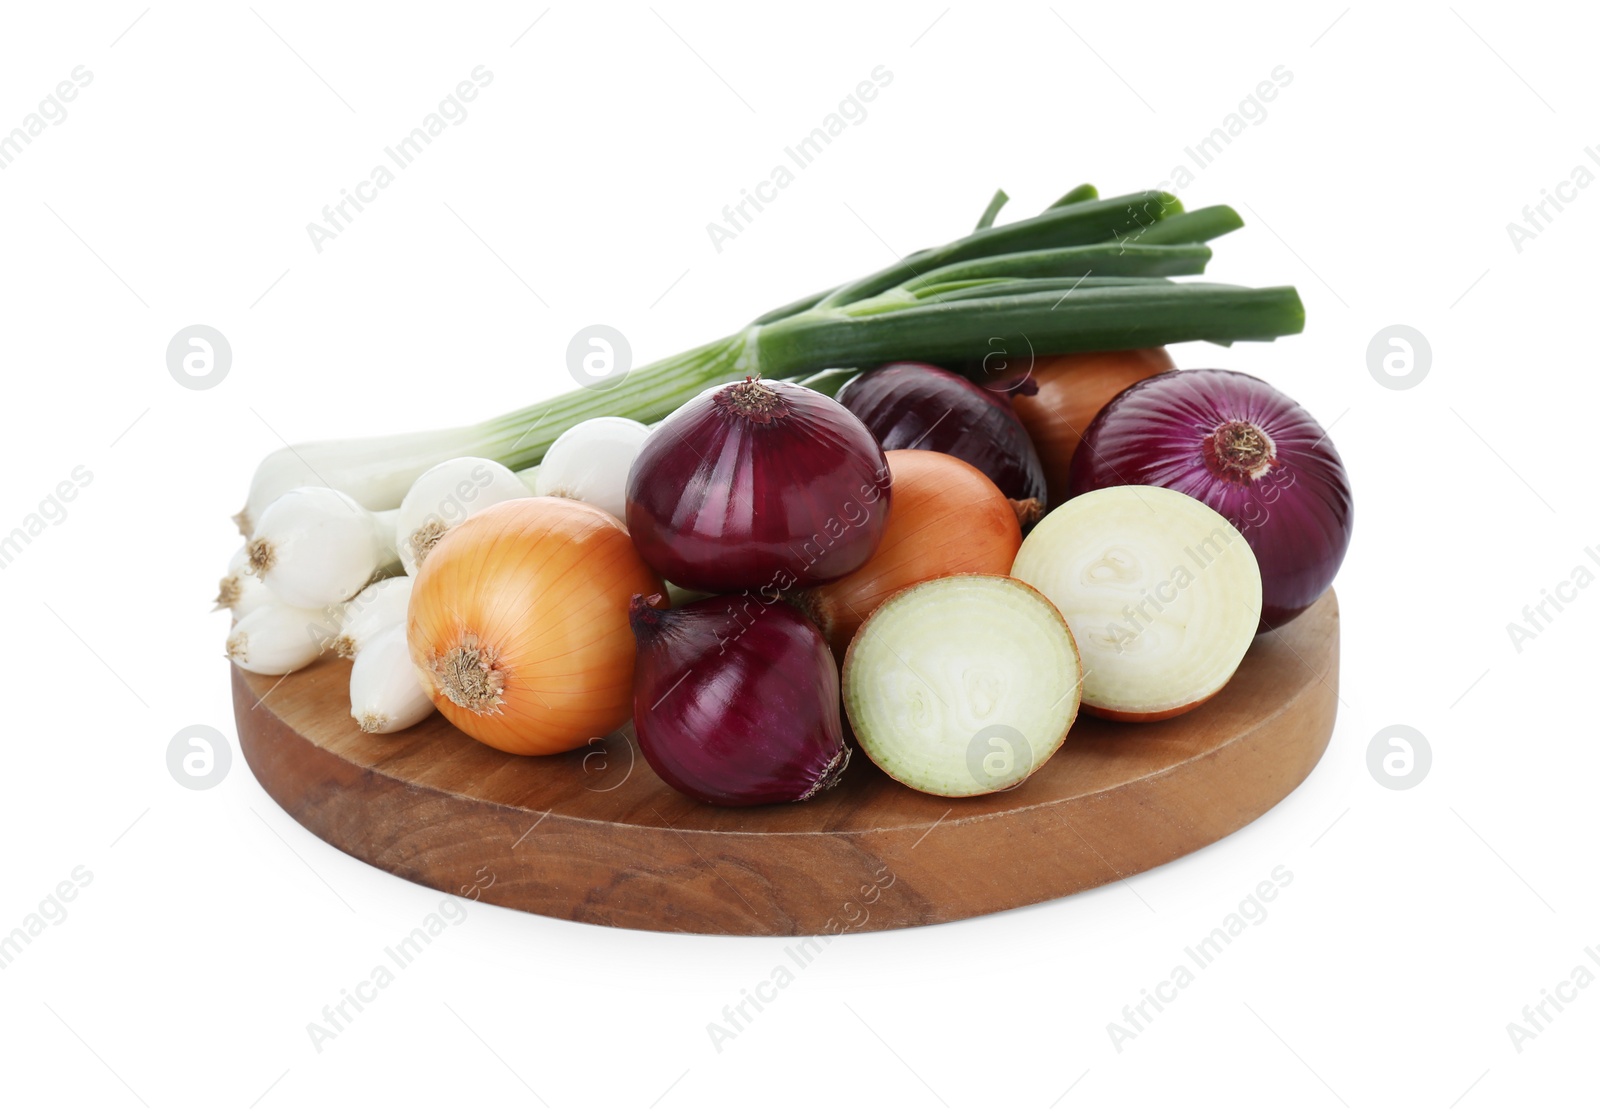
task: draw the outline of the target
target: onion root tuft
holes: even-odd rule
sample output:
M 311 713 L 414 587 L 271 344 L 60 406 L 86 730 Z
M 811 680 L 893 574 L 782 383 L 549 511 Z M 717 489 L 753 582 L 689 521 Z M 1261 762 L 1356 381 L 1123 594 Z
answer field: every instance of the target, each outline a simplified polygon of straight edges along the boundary
M 276 562 L 276 551 L 271 541 L 266 539 L 258 539 L 250 542 L 248 551 L 250 572 L 259 577 L 271 570 Z
M 420 565 L 448 530 L 448 525 L 441 519 L 434 517 L 427 520 L 411 534 L 408 540 L 413 558 L 413 570 Z
M 494 712 L 500 707 L 505 687 L 505 673 L 494 665 L 498 656 L 493 648 L 482 645 L 476 635 L 468 634 L 459 644 L 429 663 L 438 690 L 457 706 L 481 714 Z

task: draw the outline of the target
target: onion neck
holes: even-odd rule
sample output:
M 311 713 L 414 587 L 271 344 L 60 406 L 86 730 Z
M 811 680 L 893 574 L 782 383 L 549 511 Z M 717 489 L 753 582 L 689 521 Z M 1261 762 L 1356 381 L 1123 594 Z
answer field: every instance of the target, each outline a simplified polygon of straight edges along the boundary
M 835 627 L 827 596 L 822 591 L 821 587 L 812 587 L 807 589 L 792 590 L 781 594 L 779 599 L 797 610 L 821 632 L 826 640 L 831 643 L 835 634 Z
M 842 747 L 827 763 L 812 785 L 797 801 L 807 801 L 822 792 L 830 789 L 840 782 L 848 766 L 852 752 L 850 745 L 841 743 Z
M 1213 474 L 1227 480 L 1243 484 L 1257 479 L 1278 465 L 1275 444 L 1271 436 L 1254 423 L 1242 420 L 1229 420 L 1219 424 L 1204 443 L 1203 454 L 1206 464 Z
M 641 594 L 635 594 L 631 597 L 629 609 L 629 624 L 637 642 L 642 645 L 659 639 L 667 627 L 668 610 L 660 607 L 665 601 L 661 595 L 652 595 L 648 598 Z
M 999 396 L 1009 406 L 1017 396 L 1036 396 L 1040 389 L 1031 365 L 1020 377 L 1010 378 L 1004 369 L 991 375 L 986 367 L 981 368 L 982 377 L 975 376 L 974 380 L 980 387 Z
M 1026 530 L 1042 518 L 1044 511 L 1044 507 L 1040 501 L 1035 498 L 1020 499 L 1008 498 L 1010 504 L 1017 517 L 1020 527 Z

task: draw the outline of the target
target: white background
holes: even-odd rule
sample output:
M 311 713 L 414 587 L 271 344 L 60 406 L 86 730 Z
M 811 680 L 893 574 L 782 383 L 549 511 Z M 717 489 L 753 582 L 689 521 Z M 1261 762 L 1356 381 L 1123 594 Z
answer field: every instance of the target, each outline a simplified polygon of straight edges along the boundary
M 94 480 L 0 577 L 10 718 L 0 815 L 0 930 L 17 925 L 79 864 L 94 880 L 0 977 L 0 1092 L 10 1109 L 279 1113 L 495 1104 L 574 1111 L 1153 1111 L 1158 1105 L 1244 1112 L 1505 1112 L 1588 1097 L 1600 1002 L 1592 986 L 1518 1054 L 1506 1026 L 1600 947 L 1595 877 L 1595 735 L 1590 721 L 1600 590 L 1587 591 L 1519 651 L 1505 628 L 1600 544 L 1592 507 L 1594 366 L 1580 329 L 1592 318 L 1599 189 L 1587 188 L 1518 253 L 1505 229 L 1600 144 L 1593 112 L 1592 30 L 1571 12 L 1465 5 L 788 5 L 341 7 L 262 0 L 260 4 L 10 6 L 0 29 L 0 130 L 16 126 L 79 64 L 94 80 L 0 176 L 1 535 L 81 464 Z M 968 230 L 997 185 L 1022 217 L 1086 178 L 1110 195 L 1156 184 L 1280 64 L 1293 82 L 1182 194 L 1187 204 L 1233 203 L 1249 224 L 1217 245 L 1216 279 L 1299 286 L 1309 312 L 1305 334 L 1270 346 L 1181 347 L 1178 360 L 1265 375 L 1331 426 L 1357 493 L 1356 540 L 1339 580 L 1344 644 L 1339 722 L 1326 758 L 1298 791 L 1246 830 L 1173 864 L 1085 895 L 960 924 L 837 939 L 738 1040 L 715 1052 L 705 1026 L 783 960 L 782 941 L 645 934 L 572 924 L 477 904 L 319 1055 L 305 1029 L 442 899 L 327 848 L 277 809 L 240 760 L 213 791 L 180 788 L 164 761 L 173 733 L 198 722 L 234 735 L 220 617 L 207 612 L 253 463 L 282 442 L 473 421 L 570 388 L 563 353 L 580 326 L 611 323 L 646 361 L 732 331 L 760 311 Z M 304 229 L 480 63 L 495 75 L 470 111 L 319 255 Z M 1120 1053 L 1106 1029 L 1278 865 L 1294 874 L 1269 913 Z M 715 252 L 704 228 L 880 64 L 893 83 L 745 232 Z M 199 322 L 231 340 L 234 367 L 217 388 L 193 392 L 167 374 L 168 339 Z M 1434 364 L 1418 387 L 1396 392 L 1368 373 L 1368 341 L 1397 322 L 1424 331 Z M 1433 766 L 1413 790 L 1387 790 L 1368 772 L 1368 741 L 1396 722 L 1427 737 Z

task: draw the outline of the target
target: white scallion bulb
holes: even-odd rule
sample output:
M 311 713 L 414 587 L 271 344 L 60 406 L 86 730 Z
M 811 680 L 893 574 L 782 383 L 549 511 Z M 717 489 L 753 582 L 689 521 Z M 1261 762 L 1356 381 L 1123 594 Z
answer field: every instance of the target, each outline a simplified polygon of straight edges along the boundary
M 319 658 L 337 633 L 343 608 L 303 609 L 278 603 L 258 607 L 239 619 L 230 630 L 226 644 L 227 655 L 237 666 L 256 673 L 276 675 L 289 673 L 310 665 Z
M 215 603 L 216 609 L 228 609 L 235 621 L 262 605 L 275 604 L 277 599 L 261 580 L 250 571 L 248 549 L 242 546 L 230 561 L 227 574 L 219 581 L 219 588 Z
M 343 623 L 331 649 L 337 655 L 348 658 L 356 658 L 367 643 L 382 632 L 405 625 L 412 584 L 410 575 L 380 580 L 365 588 L 345 605 Z
M 580 422 L 559 436 L 551 446 L 540 465 L 535 490 L 537 495 L 567 497 L 601 508 L 621 520 L 625 520 L 627 479 L 633 463 L 650 432 L 644 424 L 621 417 L 601 417 Z
M 306 486 L 286 492 L 263 512 L 248 545 L 251 569 L 284 604 L 313 609 L 345 601 L 362 589 L 380 569 L 396 560 L 392 544 L 394 513 L 372 513 L 342 491 Z
M 387 629 L 365 642 L 355 657 L 350 679 L 351 714 L 363 732 L 390 733 L 413 726 L 431 714 L 435 707 L 427 695 L 411 659 L 403 625 Z
M 423 473 L 411 487 L 402 501 L 394 523 L 396 549 L 407 575 L 415 574 L 421 563 L 444 533 L 475 512 L 498 503 L 532 495 L 527 484 L 505 466 L 486 458 L 462 457 L 440 463 Z

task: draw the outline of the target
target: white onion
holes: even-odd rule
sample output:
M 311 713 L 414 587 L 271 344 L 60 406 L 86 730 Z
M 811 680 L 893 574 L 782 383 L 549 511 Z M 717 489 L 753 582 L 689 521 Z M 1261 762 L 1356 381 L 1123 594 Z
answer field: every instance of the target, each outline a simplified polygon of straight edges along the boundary
M 426 718 L 435 708 L 425 691 L 411 659 L 404 629 L 403 625 L 384 630 L 366 642 L 355 657 L 350 679 L 351 715 L 364 732 L 381 733 L 394 732 L 414 725 Z
M 625 519 L 627 478 L 633 462 L 650 433 L 648 426 L 630 419 L 617 417 L 601 417 L 580 422 L 559 436 L 551 446 L 540 465 L 535 487 L 536 495 L 565 497 L 581 501 L 603 509 L 619 519 Z
M 1084 670 L 1072 634 L 1060 613 L 1042 594 L 1013 579 L 990 575 L 956 575 L 921 582 L 890 597 L 867 619 L 850 648 L 841 685 L 850 726 L 863 749 L 881 771 L 921 792 L 953 797 L 989 794 L 1016 786 L 1045 764 L 1061 745 L 1076 719 Z
M 343 623 L 331 648 L 336 654 L 348 658 L 356 658 L 368 642 L 386 630 L 405 624 L 412 585 L 410 575 L 380 580 L 366 587 L 345 605 Z
M 347 494 L 328 488 L 302 487 L 283 494 L 264 511 L 249 544 L 251 568 L 283 603 L 302 608 L 316 608 L 346 601 L 364 587 L 382 567 L 396 560 L 392 544 L 394 513 L 372 513 Z
M 1116 720 L 1153 721 L 1183 713 L 1208 699 L 1229 681 L 1256 637 L 1262 606 L 1262 584 L 1257 559 L 1242 534 L 1218 512 L 1188 495 L 1162 487 L 1117 485 L 1080 494 L 1052 511 L 1032 529 L 1017 554 L 1011 573 L 1049 598 L 1072 628 L 1084 665 L 1082 701 L 1088 712 Z
M 303 609 L 278 603 L 256 608 L 237 621 L 230 630 L 226 645 L 227 656 L 239 667 L 261 674 L 284 674 L 301 669 L 318 659 L 334 637 L 339 625 L 342 608 L 338 606 L 325 609 Z
M 528 485 L 505 466 L 486 458 L 460 457 L 443 462 L 422 473 L 403 498 L 395 522 L 396 550 L 407 574 L 415 574 L 421 562 L 443 534 L 474 512 L 498 503 L 531 495 Z

